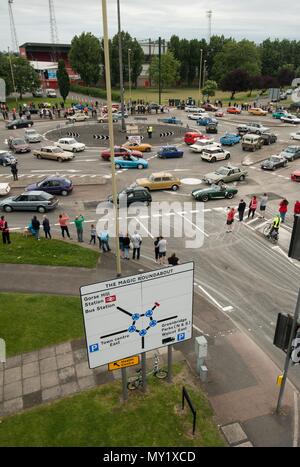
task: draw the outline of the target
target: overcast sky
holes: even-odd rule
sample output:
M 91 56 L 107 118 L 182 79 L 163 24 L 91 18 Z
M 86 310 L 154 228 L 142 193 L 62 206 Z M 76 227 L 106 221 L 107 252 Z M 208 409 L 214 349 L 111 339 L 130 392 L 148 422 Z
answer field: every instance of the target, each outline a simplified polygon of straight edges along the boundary
M 212 9 L 212 34 L 223 34 L 227 37 L 232 36 L 237 39 L 246 38 L 259 42 L 268 37 L 299 39 L 300 1 L 292 0 L 285 4 L 280 0 L 226 0 L 191 0 L 187 2 L 180 0 L 120 0 L 122 28 L 138 39 L 155 38 L 161 37 L 167 39 L 173 34 L 189 39 L 207 37 L 208 31 L 208 24 L 206 13 L 208 9 Z M 59 43 L 70 43 L 73 36 L 84 31 L 93 33 L 98 36 L 102 36 L 102 27 L 101 0 L 54 0 L 56 19 L 59 39 Z M 19 45 L 25 42 L 50 42 L 50 32 L 48 0 L 14 0 L 13 10 Z M 11 45 L 11 35 L 7 0 L 0 0 L 0 50 L 7 50 Z M 109 20 L 109 34 L 114 35 L 117 30 L 117 0 L 107 0 Z

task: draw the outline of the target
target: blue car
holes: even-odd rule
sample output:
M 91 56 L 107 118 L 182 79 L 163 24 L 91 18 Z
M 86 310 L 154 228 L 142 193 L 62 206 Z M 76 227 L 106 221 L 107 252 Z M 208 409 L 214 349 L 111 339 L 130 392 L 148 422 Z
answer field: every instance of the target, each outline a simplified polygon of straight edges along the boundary
M 158 153 L 158 157 L 161 158 L 178 158 L 183 157 L 183 151 L 178 150 L 177 147 L 173 146 L 162 146 Z
M 225 134 L 224 136 L 220 138 L 220 143 L 223 145 L 232 146 L 239 143 L 241 139 L 241 137 L 240 135 L 232 134 Z
M 122 158 L 119 158 L 115 159 L 115 168 L 118 169 L 124 168 L 129 169 L 131 168 L 144 169 L 148 168 L 148 163 L 146 160 L 130 155 L 126 155 Z
M 158 121 L 165 123 L 172 124 L 182 124 L 182 121 L 180 120 L 175 117 L 165 117 L 167 118 L 158 119 Z
M 199 118 L 197 121 L 197 125 L 202 126 L 206 126 L 211 123 L 218 124 L 218 122 L 215 118 L 209 117 L 202 117 L 204 118 Z
M 25 189 L 26 193 L 28 191 L 32 192 L 33 191 L 42 191 L 54 195 L 59 195 L 66 196 L 71 193 L 73 189 L 73 185 L 72 181 L 66 178 L 62 177 L 53 176 L 49 176 L 36 183 L 28 185 Z
M 91 111 L 93 109 L 90 105 L 76 104 L 73 107 L 74 109 L 79 110 L 84 110 L 86 108 Z

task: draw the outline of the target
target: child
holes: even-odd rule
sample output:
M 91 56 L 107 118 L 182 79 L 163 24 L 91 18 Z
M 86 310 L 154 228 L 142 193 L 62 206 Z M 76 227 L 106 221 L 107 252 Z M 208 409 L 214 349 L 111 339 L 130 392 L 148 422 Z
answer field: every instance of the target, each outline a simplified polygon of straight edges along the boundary
M 91 244 L 93 242 L 95 246 L 96 240 L 96 229 L 94 224 L 91 225 L 91 230 L 90 232 L 91 236 L 89 244 Z

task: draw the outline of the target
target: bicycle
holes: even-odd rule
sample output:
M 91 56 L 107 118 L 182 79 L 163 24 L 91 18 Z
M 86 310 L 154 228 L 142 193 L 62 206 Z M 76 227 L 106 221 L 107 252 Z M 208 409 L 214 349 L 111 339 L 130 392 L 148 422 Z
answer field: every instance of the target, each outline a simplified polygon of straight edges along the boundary
M 264 227 L 263 232 L 263 233 L 265 237 L 266 238 L 274 243 L 277 243 L 278 241 L 279 236 L 279 232 L 275 230 L 274 230 L 271 235 L 271 232 L 273 224 L 272 223 L 269 223 Z
M 153 369 L 146 375 L 152 375 L 159 379 L 165 379 L 169 373 L 165 370 L 160 368 L 159 365 L 159 358 L 157 354 L 155 354 L 154 356 Z M 134 390 L 140 388 L 138 387 L 143 386 L 142 369 L 140 368 L 136 371 L 137 375 L 137 376 L 133 377 L 127 384 L 127 388 L 130 390 Z

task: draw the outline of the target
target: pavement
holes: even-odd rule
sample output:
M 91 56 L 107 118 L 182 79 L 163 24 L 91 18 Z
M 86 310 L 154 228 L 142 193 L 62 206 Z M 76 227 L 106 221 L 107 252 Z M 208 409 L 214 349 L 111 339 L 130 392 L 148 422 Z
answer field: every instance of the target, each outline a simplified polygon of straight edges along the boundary
M 194 307 L 194 328 L 193 339 L 176 345 L 174 350 L 175 360 L 184 361 L 196 376 L 196 363 L 194 338 L 203 334 L 208 342 L 208 356 L 205 363 L 208 369 L 208 377 L 205 383 L 199 380 L 199 386 L 206 392 L 215 413 L 216 420 L 230 446 L 296 446 L 298 442 L 298 396 L 291 385 L 287 384 L 280 416 L 274 413 L 278 394 L 277 377 L 281 372 L 277 366 L 259 346 L 232 321 L 230 317 L 199 293 L 199 289 L 195 286 Z M 105 383 L 120 379 L 120 371 L 108 372 L 106 366 L 91 371 L 88 367 L 84 339 L 65 343 L 9 358 L 0 373 L 0 416 L 3 417 L 47 403 Z M 78 296 L 78 290 L 81 285 L 109 279 L 115 277 L 115 256 L 109 253 L 102 256 L 101 261 L 94 270 L 40 266 L 28 266 L 2 265 L 0 275 L 1 289 L 31 292 L 58 293 Z M 143 259 L 138 262 L 131 261 L 124 263 L 123 276 L 149 269 L 149 262 Z M 166 363 L 165 349 L 160 349 L 162 357 Z M 149 352 L 151 359 L 154 353 Z

